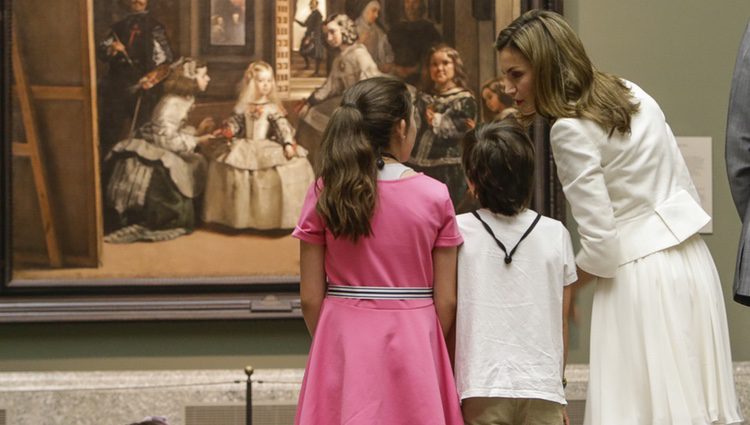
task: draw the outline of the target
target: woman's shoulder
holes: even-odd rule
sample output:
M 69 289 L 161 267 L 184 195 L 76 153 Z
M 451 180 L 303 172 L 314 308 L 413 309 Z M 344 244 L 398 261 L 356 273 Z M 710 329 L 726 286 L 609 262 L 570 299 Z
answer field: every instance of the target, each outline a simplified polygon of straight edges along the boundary
M 557 118 L 550 128 L 551 137 L 558 139 L 566 139 L 572 137 L 577 137 L 583 134 L 594 136 L 598 138 L 602 135 L 606 135 L 607 133 L 603 128 L 591 119 L 583 118 Z

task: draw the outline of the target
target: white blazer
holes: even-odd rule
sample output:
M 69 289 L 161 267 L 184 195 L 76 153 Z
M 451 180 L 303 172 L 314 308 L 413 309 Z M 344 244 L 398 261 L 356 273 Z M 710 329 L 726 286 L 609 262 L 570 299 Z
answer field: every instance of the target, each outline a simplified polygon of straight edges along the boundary
M 658 251 L 677 245 L 699 231 L 711 219 L 699 204 L 699 198 L 675 139 L 662 111 L 654 99 L 633 83 L 624 81 L 641 107 L 632 117 L 630 134 L 614 133 L 610 138 L 608 132 L 589 119 L 560 118 L 551 127 L 551 145 L 563 190 L 571 206 L 572 215 L 578 224 L 581 248 L 576 257 L 576 263 L 583 270 L 600 277 L 613 277 L 619 266 Z

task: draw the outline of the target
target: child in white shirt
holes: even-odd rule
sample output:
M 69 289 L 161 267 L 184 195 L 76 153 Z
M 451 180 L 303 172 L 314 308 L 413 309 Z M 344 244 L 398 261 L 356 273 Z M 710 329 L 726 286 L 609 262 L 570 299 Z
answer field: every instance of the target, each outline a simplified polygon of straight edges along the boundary
M 462 162 L 470 189 L 482 206 L 477 212 L 458 215 L 457 221 L 465 243 L 459 248 L 455 373 L 465 424 L 512 424 L 559 425 L 567 421 L 563 379 L 567 342 L 567 311 L 570 301 L 571 284 L 577 280 L 573 251 L 569 234 L 562 222 L 542 216 L 528 207 L 532 196 L 534 167 L 534 148 L 523 130 L 512 118 L 479 126 L 468 133 L 463 142 Z

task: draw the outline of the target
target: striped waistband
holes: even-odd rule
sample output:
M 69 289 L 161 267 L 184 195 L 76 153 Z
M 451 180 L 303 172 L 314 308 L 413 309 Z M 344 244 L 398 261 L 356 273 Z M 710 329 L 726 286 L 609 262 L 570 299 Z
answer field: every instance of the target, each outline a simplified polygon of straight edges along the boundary
M 384 287 L 360 286 L 328 285 L 327 296 L 332 297 L 348 298 L 367 299 L 395 299 L 399 300 L 408 299 L 428 299 L 433 297 L 433 289 L 430 287 Z

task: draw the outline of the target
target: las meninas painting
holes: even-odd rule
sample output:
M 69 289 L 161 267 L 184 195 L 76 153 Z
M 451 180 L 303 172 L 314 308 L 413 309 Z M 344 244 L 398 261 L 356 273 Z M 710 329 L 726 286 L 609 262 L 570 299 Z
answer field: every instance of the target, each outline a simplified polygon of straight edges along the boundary
M 6 76 L 3 126 L 6 150 L 3 172 L 3 295 L 84 287 L 91 294 L 104 294 L 105 289 L 182 288 L 269 288 L 293 285 L 298 279 L 299 262 L 298 243 L 290 235 L 312 181 L 323 131 L 344 90 L 358 81 L 375 75 L 389 75 L 410 84 L 420 128 L 411 166 L 448 184 L 457 212 L 472 209 L 460 169 L 458 144 L 463 133 L 480 121 L 496 118 L 507 108 L 507 98 L 488 82 L 497 74 L 491 41 L 499 25 L 521 12 L 515 2 L 496 2 L 494 17 L 475 16 L 457 0 L 65 0 L 25 0 L 4 4 L 8 17 L 3 35 Z

